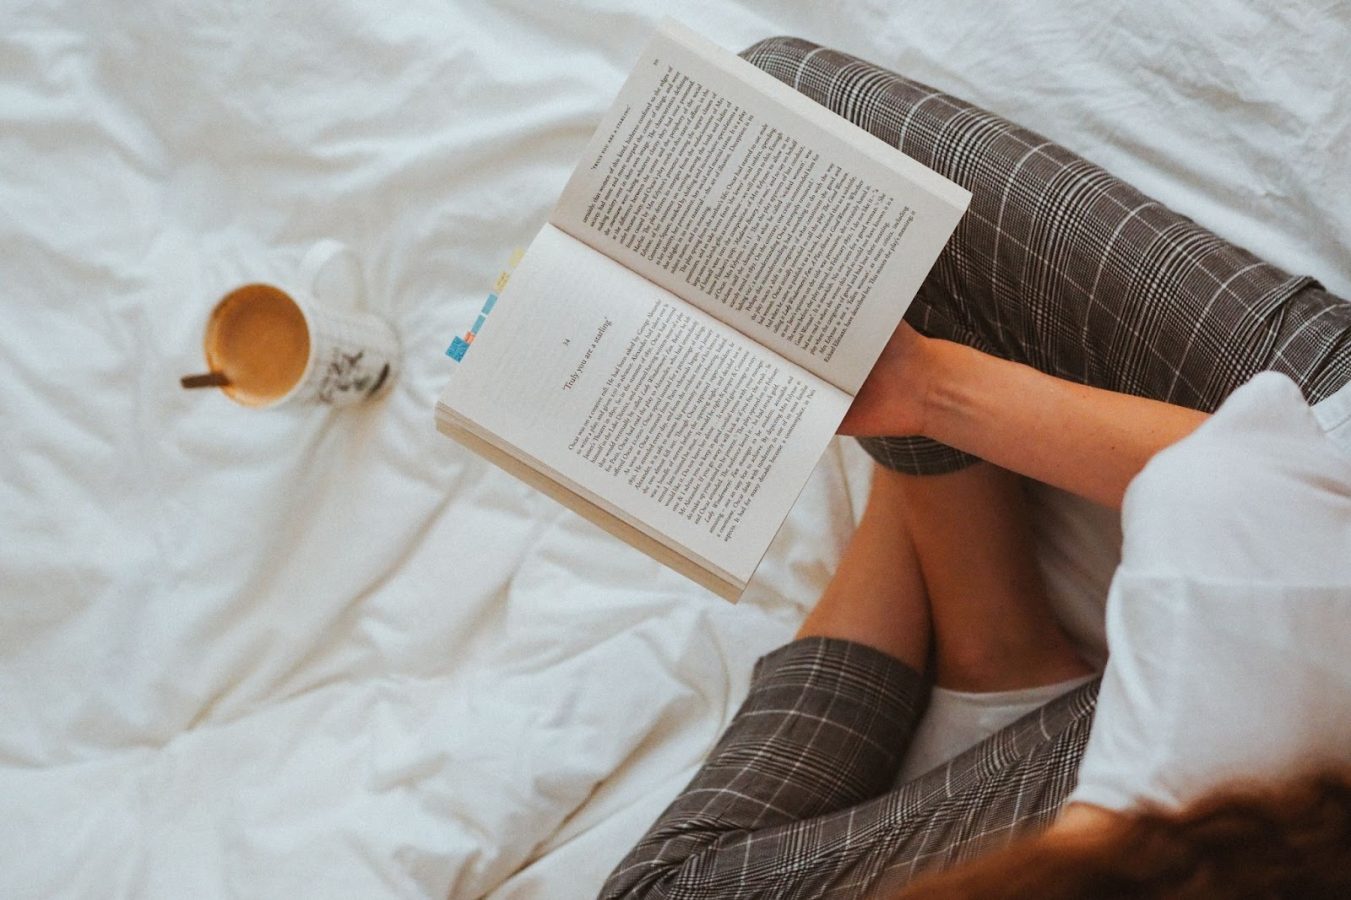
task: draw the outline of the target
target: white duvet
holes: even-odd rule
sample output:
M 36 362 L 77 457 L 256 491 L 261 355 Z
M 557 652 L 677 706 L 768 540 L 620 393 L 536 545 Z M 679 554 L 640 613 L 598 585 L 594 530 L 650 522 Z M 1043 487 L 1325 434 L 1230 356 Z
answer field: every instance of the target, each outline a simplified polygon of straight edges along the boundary
M 1150 0 L 1114 10 L 1101 3 L 674 2 L 655 9 L 632 1 L 538 2 L 65 4 L 13 1 L 0 5 L 0 705 L 0 897 L 586 897 L 688 776 L 737 705 L 755 657 L 786 639 L 829 575 L 865 490 L 868 462 L 853 444 L 838 443 L 822 462 L 742 604 L 732 607 L 649 561 L 437 435 L 433 400 L 451 370 L 444 346 L 468 326 L 509 253 L 529 241 L 658 16 L 668 12 L 733 50 L 775 33 L 797 34 L 907 72 L 1037 128 L 1272 261 L 1351 292 L 1351 13 L 1333 4 Z M 404 344 L 404 370 L 387 399 L 361 409 L 241 409 L 214 392 L 182 392 L 176 378 L 199 369 L 204 315 L 223 291 L 246 280 L 289 280 L 307 246 L 326 236 L 346 241 L 362 261 L 369 304 L 393 320 Z M 1076 630 L 1093 641 L 1104 577 L 1115 559 L 1110 514 L 1049 495 L 1042 519 L 1046 566 Z

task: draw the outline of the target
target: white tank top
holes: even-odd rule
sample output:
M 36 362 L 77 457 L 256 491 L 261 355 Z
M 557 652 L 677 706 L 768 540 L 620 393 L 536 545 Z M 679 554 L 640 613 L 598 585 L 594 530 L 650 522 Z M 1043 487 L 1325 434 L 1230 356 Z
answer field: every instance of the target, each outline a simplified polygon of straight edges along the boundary
M 1265 372 L 1238 389 L 1197 432 L 1156 456 L 1130 485 L 1123 504 L 1123 555 L 1107 600 L 1108 660 L 1089 743 L 1071 800 L 1124 811 L 1147 803 L 1176 808 L 1222 785 L 1292 776 L 1315 765 L 1351 765 L 1351 384 L 1311 410 L 1288 377 Z

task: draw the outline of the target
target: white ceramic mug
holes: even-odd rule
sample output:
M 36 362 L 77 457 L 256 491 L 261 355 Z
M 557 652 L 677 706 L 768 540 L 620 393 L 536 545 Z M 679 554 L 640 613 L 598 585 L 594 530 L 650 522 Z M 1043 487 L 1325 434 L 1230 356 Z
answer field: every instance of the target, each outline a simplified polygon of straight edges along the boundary
M 204 348 L 210 375 L 184 378 L 184 386 L 219 386 L 230 399 L 247 406 L 262 408 L 293 401 L 345 405 L 381 395 L 398 375 L 400 347 L 395 331 L 382 317 L 357 309 L 361 295 L 359 267 L 349 249 L 335 240 L 320 241 L 304 256 L 294 289 L 263 283 L 245 284 L 229 292 L 214 306 L 205 331 Z M 347 264 L 347 282 L 333 279 L 338 261 Z

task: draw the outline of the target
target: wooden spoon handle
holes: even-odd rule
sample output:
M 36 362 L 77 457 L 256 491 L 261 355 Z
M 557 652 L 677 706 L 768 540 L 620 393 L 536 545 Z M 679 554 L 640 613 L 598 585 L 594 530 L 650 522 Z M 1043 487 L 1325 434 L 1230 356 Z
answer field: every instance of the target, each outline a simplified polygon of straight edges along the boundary
M 223 372 L 210 372 L 202 374 L 183 376 L 180 380 L 182 387 L 188 389 L 211 387 L 221 387 L 229 385 L 230 381 Z

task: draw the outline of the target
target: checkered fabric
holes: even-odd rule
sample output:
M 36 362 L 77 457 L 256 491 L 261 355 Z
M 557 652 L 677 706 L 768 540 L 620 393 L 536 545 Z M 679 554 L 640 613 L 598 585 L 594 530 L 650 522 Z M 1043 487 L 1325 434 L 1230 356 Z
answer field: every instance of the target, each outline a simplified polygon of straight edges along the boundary
M 601 898 L 855 898 L 870 890 L 890 890 L 929 868 L 956 863 L 1050 820 L 1071 790 L 1089 731 L 1099 683 L 1095 680 L 1055 700 L 930 773 L 895 789 L 892 782 L 924 708 L 930 687 L 922 676 L 899 660 L 864 645 L 827 638 L 803 638 L 770 653 L 757 662 L 750 693 L 698 774 L 615 870 L 602 890 Z
M 1291 276 L 1222 239 L 1049 140 L 951 96 L 849 56 L 800 39 L 772 37 L 742 53 L 757 66 L 973 192 L 972 204 L 905 317 L 921 333 L 957 341 L 1073 381 L 1208 411 L 1259 370 L 1276 370 L 1292 377 L 1312 403 L 1332 393 L 1351 374 L 1351 304 L 1326 292 L 1312 278 Z M 914 473 L 949 471 L 974 461 L 972 457 L 919 437 L 862 440 L 866 449 L 885 466 Z
M 1351 375 L 1351 306 L 1306 277 L 1292 277 L 1181 217 L 1066 150 L 967 103 L 854 58 L 795 38 L 772 38 L 744 52 L 751 62 L 972 191 L 973 203 L 906 316 L 916 328 L 1079 382 L 1210 411 L 1256 371 L 1272 369 L 1292 376 L 1312 402 L 1333 393 Z M 602 898 L 842 898 L 892 890 L 926 869 L 953 864 L 1051 820 L 1072 788 L 1091 724 L 1099 684 L 1095 680 L 1056 699 L 926 775 L 896 788 L 892 783 L 927 700 L 928 685 L 920 674 L 889 655 L 849 642 L 813 637 L 788 644 L 758 661 L 749 695 L 699 773 L 615 870 L 602 891 Z M 967 465 L 973 458 L 925 438 L 883 438 L 862 443 L 884 465 L 910 472 L 941 472 Z

